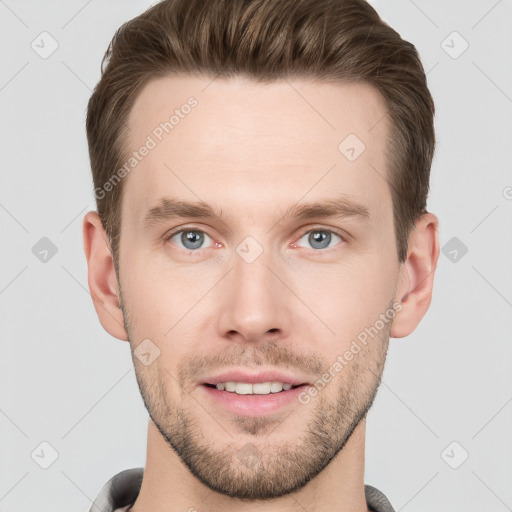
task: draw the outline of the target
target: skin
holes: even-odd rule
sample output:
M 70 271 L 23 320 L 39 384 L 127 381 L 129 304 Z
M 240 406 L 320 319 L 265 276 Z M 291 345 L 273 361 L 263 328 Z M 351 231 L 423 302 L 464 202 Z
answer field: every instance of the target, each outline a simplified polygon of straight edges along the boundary
M 114 270 L 108 239 L 96 212 L 86 213 L 83 229 L 90 290 L 101 325 L 114 337 L 129 341 L 132 352 L 147 338 L 161 351 L 149 366 L 133 356 L 137 380 L 150 417 L 145 471 L 141 491 L 132 510 L 173 511 L 365 511 L 364 478 L 365 417 L 378 388 L 391 336 L 397 338 L 411 334 L 429 307 L 439 251 L 438 220 L 432 213 L 423 214 L 410 235 L 407 261 L 399 265 L 393 228 L 392 199 L 386 178 L 385 142 L 389 129 L 385 101 L 371 85 L 316 82 L 304 79 L 261 84 L 242 78 L 225 79 L 186 76 L 159 78 L 148 83 L 137 98 L 129 117 L 127 148 L 135 151 L 162 121 L 194 95 L 199 104 L 125 177 L 118 279 Z M 306 404 L 296 401 L 267 416 L 249 417 L 228 412 L 211 399 L 200 385 L 203 377 L 237 367 L 253 372 L 271 368 L 298 374 L 312 384 L 330 368 L 365 328 L 373 325 L 395 302 L 402 308 L 345 366 Z M 341 192 L 369 209 L 369 218 L 327 218 L 299 220 L 282 216 L 291 204 L 328 200 Z M 188 201 L 201 200 L 221 210 L 225 218 L 177 218 L 144 229 L 142 218 L 165 195 Z M 337 147 L 350 132 L 357 135 L 367 147 L 355 161 L 349 161 Z M 235 249 L 248 236 L 254 237 L 264 251 L 250 264 Z M 205 234 L 198 248 L 186 251 L 179 235 L 165 238 L 183 227 Z M 308 235 L 327 230 L 332 238 L 323 245 Z

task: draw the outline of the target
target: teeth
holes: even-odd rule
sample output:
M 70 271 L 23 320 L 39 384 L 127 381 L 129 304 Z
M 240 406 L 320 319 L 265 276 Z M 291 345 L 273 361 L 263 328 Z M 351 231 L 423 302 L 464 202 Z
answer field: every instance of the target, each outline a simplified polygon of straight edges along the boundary
M 227 382 L 215 384 L 217 389 L 240 394 L 257 394 L 262 395 L 280 392 L 283 390 L 288 390 L 293 386 L 289 383 L 273 382 L 256 383 L 254 384 L 238 382 Z

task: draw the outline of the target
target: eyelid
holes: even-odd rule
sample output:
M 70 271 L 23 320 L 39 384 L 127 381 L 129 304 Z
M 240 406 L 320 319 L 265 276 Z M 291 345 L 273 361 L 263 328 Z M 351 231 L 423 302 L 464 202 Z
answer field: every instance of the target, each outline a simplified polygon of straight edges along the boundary
M 203 226 L 184 224 L 185 225 L 176 226 L 168 231 L 166 232 L 165 237 L 172 236 L 176 234 L 181 231 L 197 231 L 208 234 L 208 230 L 213 229 L 208 225 L 203 227 Z
M 335 233 L 343 239 L 346 240 L 349 238 L 349 234 L 337 228 L 325 226 L 326 225 L 314 225 L 312 226 L 308 226 L 302 233 L 299 237 L 300 239 L 305 234 L 312 231 L 322 231 Z
M 194 226 L 190 226 L 184 225 L 186 226 L 181 226 L 174 228 L 165 234 L 164 237 L 165 240 L 168 240 L 177 234 L 183 231 L 195 231 L 202 232 L 206 234 L 208 234 L 203 230 Z

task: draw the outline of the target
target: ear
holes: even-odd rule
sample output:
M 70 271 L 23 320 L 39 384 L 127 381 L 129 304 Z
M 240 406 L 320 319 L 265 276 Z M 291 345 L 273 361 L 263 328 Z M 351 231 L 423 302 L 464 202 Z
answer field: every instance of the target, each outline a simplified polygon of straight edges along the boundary
M 417 221 L 409 237 L 407 259 L 400 265 L 399 284 L 396 299 L 402 302 L 402 308 L 396 315 L 393 321 L 390 336 L 396 338 L 404 337 L 412 333 L 426 313 L 431 301 L 434 276 L 439 254 L 439 221 L 433 213 L 425 212 Z
M 107 332 L 116 338 L 126 341 L 128 337 L 124 325 L 123 315 L 119 305 L 119 289 L 108 237 L 97 212 L 91 211 L 85 215 L 83 222 L 83 236 L 84 250 L 88 266 L 88 285 L 96 312 L 103 327 Z

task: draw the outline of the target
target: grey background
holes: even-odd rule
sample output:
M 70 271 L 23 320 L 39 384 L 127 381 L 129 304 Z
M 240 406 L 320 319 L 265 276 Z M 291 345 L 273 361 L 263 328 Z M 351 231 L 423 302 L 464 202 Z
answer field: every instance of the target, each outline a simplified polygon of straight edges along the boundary
M 100 75 L 100 61 L 116 28 L 152 4 L 142 0 L 60 0 L 56 1 L 0 0 L 0 47 L 3 51 L 0 78 L 1 181 L 0 214 L 3 241 L 0 253 L 1 404 L 0 411 L 0 512 L 87 511 L 106 480 L 121 470 L 145 465 L 147 415 L 139 394 L 127 343 L 114 339 L 100 327 L 89 293 L 81 230 L 84 213 L 94 207 L 84 124 L 86 103 Z M 368 418 L 365 482 L 383 490 L 397 511 L 512 511 L 512 285 L 511 259 L 512 251 L 512 59 L 512 1 L 381 0 L 372 2 L 383 18 L 419 49 L 437 109 L 436 124 L 438 143 L 432 173 L 429 209 L 439 216 L 442 252 L 437 269 L 431 308 L 415 332 L 405 339 L 392 339 L 381 388 Z M 59 43 L 56 52 L 44 59 L 31 46 L 33 41 L 48 52 L 52 44 L 45 31 Z M 53 255 L 43 237 L 47 237 L 58 251 Z M 54 449 L 59 457 L 45 470 L 41 466 L 51 462 Z

